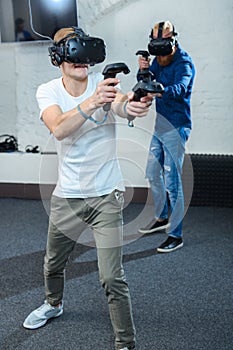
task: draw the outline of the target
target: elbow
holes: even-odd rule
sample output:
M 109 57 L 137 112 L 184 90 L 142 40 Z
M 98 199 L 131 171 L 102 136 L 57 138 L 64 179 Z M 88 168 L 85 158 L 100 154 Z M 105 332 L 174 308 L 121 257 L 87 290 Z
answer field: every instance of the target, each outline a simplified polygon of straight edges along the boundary
M 51 131 L 53 135 L 56 139 L 56 140 L 61 141 L 67 136 L 63 133 L 65 132 L 63 132 L 57 128 L 56 128 L 52 130 Z
M 44 120 L 43 116 L 42 115 L 42 119 L 46 126 L 49 130 L 52 135 L 59 141 L 62 141 L 66 136 L 65 134 L 64 136 L 64 132 L 63 130 L 60 126 L 59 124 L 55 123 L 49 123 Z
M 54 135 L 56 139 L 56 140 L 61 141 L 65 138 L 60 135 Z

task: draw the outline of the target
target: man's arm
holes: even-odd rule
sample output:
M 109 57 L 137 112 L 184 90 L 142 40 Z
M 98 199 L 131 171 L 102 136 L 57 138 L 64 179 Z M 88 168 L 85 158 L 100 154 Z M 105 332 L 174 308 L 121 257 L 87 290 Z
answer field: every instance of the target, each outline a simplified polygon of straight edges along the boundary
M 57 105 L 55 104 L 45 109 L 42 115 L 42 119 L 45 124 L 52 134 L 60 141 L 78 129 L 85 123 L 86 119 L 82 117 L 80 113 L 78 112 L 77 108 L 75 108 L 65 113 L 62 112 L 61 108 Z
M 79 105 L 82 112 L 81 114 L 76 107 L 69 111 L 64 113 L 61 109 L 58 104 L 54 104 L 48 107 L 43 111 L 42 115 L 42 119 L 47 127 L 50 131 L 58 140 L 62 140 L 77 130 L 85 123 L 87 119 L 82 115 L 90 116 L 99 108 L 104 106 L 104 104 L 113 102 L 118 92 L 116 88 L 109 84 L 113 84 L 115 85 L 119 83 L 119 80 L 115 78 L 110 78 L 100 82 L 97 87 L 93 95 L 88 98 Z
M 182 62 L 176 67 L 176 71 L 174 80 L 174 84 L 165 87 L 165 91 L 163 95 L 163 99 L 179 99 L 185 97 L 186 94 L 192 78 L 193 77 L 192 66 L 189 62 Z

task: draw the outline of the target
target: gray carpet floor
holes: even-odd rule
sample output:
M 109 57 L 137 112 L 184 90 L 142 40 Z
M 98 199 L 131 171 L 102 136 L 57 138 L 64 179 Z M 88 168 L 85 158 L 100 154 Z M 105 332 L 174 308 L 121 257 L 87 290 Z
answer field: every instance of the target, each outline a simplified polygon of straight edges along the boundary
M 125 235 L 124 256 L 124 265 L 131 293 L 134 317 L 137 333 L 137 350 L 233 350 L 233 257 L 233 212 L 232 208 L 190 207 L 184 219 L 184 247 L 170 254 L 157 254 L 156 249 L 166 238 L 166 233 L 161 233 L 139 236 L 136 231 L 150 220 L 153 209 L 150 205 L 130 204 L 124 209 Z M 6 198 L 0 200 L 0 272 L 1 276 L 0 293 L 0 349 L 5 350 L 52 350 L 114 350 L 113 337 L 105 295 L 99 283 L 95 248 L 91 247 L 92 234 L 87 231 L 76 245 L 67 267 L 64 306 L 64 314 L 60 317 L 50 321 L 42 328 L 32 331 L 23 328 L 22 323 L 29 312 L 42 304 L 44 296 L 43 279 L 43 260 L 46 241 L 48 221 L 48 204 L 37 200 L 30 200 Z

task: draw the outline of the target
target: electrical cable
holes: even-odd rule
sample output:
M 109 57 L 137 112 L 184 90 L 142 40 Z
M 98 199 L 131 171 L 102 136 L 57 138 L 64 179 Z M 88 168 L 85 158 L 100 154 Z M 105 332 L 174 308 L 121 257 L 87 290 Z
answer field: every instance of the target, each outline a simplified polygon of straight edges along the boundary
M 43 38 L 48 39 L 51 41 L 53 41 L 53 39 L 51 37 L 43 35 L 37 32 L 34 28 L 33 24 L 32 11 L 31 2 L 32 1 L 28 0 L 29 13 L 30 23 L 31 28 L 34 33 L 39 36 Z

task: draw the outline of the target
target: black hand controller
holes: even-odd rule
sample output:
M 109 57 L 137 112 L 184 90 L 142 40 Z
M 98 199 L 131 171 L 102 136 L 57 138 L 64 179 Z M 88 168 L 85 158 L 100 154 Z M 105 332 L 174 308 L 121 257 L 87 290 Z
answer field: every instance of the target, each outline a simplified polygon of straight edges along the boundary
M 131 71 L 125 63 L 112 63 L 114 64 L 109 64 L 106 66 L 105 67 L 102 73 L 104 75 L 104 79 L 111 78 L 115 78 L 117 73 L 119 73 L 124 72 L 122 73 L 127 74 Z M 106 112 L 110 110 L 111 107 L 111 103 L 106 103 L 103 108 Z
M 140 101 L 141 97 L 147 96 L 148 93 L 160 93 L 160 94 L 164 93 L 164 88 L 162 84 L 155 81 L 151 79 L 152 75 L 149 69 L 144 69 L 139 73 L 140 75 L 140 79 L 141 79 L 133 88 L 134 96 L 133 100 L 136 101 Z M 137 51 L 136 55 L 141 54 L 144 58 L 148 59 L 149 55 L 149 51 L 140 50 L 138 51 Z M 128 121 L 129 121 L 128 125 L 133 128 L 133 121 L 136 117 L 128 116 Z
M 140 78 L 139 80 L 147 81 L 147 79 L 151 79 L 152 74 L 149 70 L 149 68 L 146 68 L 142 70 L 139 73 L 139 78 Z M 148 51 L 144 50 L 138 50 L 136 53 L 136 55 L 141 55 L 143 57 L 148 61 L 148 59 L 150 55 Z

